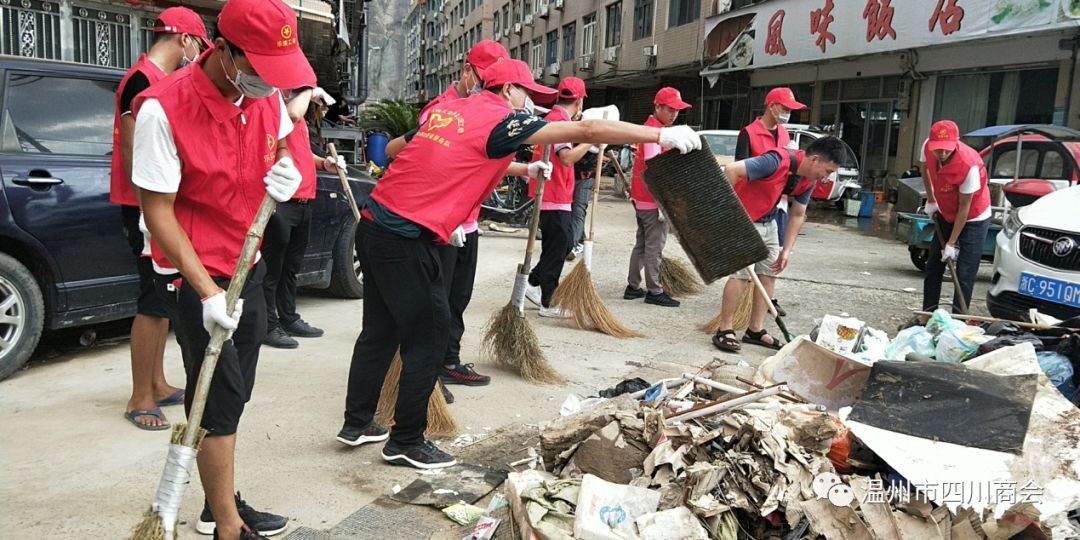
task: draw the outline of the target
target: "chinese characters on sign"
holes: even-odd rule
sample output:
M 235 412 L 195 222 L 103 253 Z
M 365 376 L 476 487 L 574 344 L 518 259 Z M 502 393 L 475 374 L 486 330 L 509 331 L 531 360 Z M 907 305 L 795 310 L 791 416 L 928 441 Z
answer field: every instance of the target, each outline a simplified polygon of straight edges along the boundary
M 765 47 L 766 54 L 771 56 L 774 55 L 786 56 L 787 52 L 782 37 L 782 30 L 785 14 L 785 10 L 778 10 L 773 15 L 769 21 L 768 28 L 768 35 Z
M 834 6 L 833 0 L 826 0 L 825 5 L 823 8 L 812 11 L 810 15 L 810 30 L 811 34 L 817 34 L 816 44 L 820 49 L 822 53 L 826 52 L 826 42 L 836 44 L 836 38 L 834 34 L 828 30 L 829 25 L 835 20 L 831 13 Z
M 891 0 L 868 0 L 863 13 L 863 18 L 867 21 L 866 40 L 868 43 L 873 41 L 874 39 L 883 40 L 888 36 L 895 40 L 897 36 L 892 24 L 894 15 L 894 9 L 890 4 Z
M 959 0 L 938 0 L 935 8 L 928 23 L 928 31 L 933 32 L 940 22 L 940 28 L 943 35 L 947 36 L 959 30 L 965 13 L 963 8 L 957 5 Z
M 999 504 L 1007 506 L 1026 503 L 1041 503 L 1046 490 L 1031 480 L 1021 484 L 1015 481 L 963 482 L 949 482 L 917 484 L 898 483 L 887 485 L 880 479 L 870 479 L 867 483 L 867 489 L 860 503 L 865 504 L 883 504 L 888 502 L 904 504 L 911 502 L 913 491 L 925 494 L 927 499 L 943 504 L 955 504 L 965 506 L 988 504 Z

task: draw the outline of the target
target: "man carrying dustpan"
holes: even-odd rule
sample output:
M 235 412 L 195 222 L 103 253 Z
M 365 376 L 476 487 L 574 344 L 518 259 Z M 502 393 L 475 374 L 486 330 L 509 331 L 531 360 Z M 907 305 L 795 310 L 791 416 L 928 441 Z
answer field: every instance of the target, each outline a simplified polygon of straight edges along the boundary
M 380 454 L 388 463 L 430 470 L 454 465 L 456 460 L 424 438 L 428 405 L 444 355 L 449 332 L 449 313 L 437 245 L 460 244 L 465 234 L 460 224 L 489 196 L 511 163 L 519 146 L 569 142 L 620 143 L 655 141 L 687 151 L 700 146 L 700 140 L 690 128 L 661 130 L 617 122 L 592 121 L 548 123 L 532 114 L 531 93 L 553 94 L 555 90 L 536 84 L 527 63 L 505 58 L 484 71 L 484 91 L 463 99 L 446 101 L 433 108 L 426 122 L 407 136 L 408 142 L 371 194 L 358 229 L 358 257 L 365 274 L 362 330 L 355 344 L 349 377 L 344 425 L 336 439 L 351 446 L 389 440 Z M 395 352 L 400 349 L 403 364 L 393 426 L 390 433 L 373 421 L 382 385 Z M 549 165 L 529 164 L 530 177 L 551 171 Z
M 297 42 L 295 13 L 279 0 L 228 0 L 219 15 L 219 36 L 199 61 L 148 88 L 135 101 L 136 124 L 132 180 L 141 189 L 144 212 L 152 237 L 152 255 L 158 273 L 172 273 L 178 278 L 176 334 L 184 356 L 188 395 L 193 395 L 212 329 L 217 325 L 234 333 L 223 345 L 211 385 L 201 425 L 208 433 L 196 458 L 207 502 L 197 525 L 199 532 L 223 539 L 255 539 L 284 530 L 288 519 L 251 509 L 234 490 L 234 452 L 238 422 L 252 393 L 260 345 L 266 331 L 266 309 L 262 288 L 263 264 L 255 262 L 234 313 L 227 313 L 224 291 L 235 269 L 248 230 L 266 193 L 281 203 L 290 199 L 300 185 L 301 175 L 291 161 L 285 140 L 293 127 L 277 89 L 315 86 L 315 76 Z

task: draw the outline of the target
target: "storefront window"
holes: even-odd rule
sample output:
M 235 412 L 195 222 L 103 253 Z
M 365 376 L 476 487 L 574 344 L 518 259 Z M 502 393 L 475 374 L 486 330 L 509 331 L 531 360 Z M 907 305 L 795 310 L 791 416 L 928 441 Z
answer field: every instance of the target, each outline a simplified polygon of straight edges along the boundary
M 1053 114 L 1058 72 L 1057 68 L 1004 72 L 961 74 L 940 77 L 937 83 L 934 120 L 951 119 L 957 123 L 962 134 L 983 127 L 996 125 L 1049 123 L 1053 122 Z

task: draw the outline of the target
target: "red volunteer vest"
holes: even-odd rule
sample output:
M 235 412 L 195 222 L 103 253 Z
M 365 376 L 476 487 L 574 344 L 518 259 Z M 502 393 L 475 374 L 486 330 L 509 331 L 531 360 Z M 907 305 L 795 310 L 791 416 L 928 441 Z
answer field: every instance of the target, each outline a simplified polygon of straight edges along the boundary
M 981 186 L 979 191 L 973 194 L 967 218 L 971 220 L 986 211 L 990 205 L 990 196 L 988 188 L 988 173 L 978 152 L 961 142 L 947 164 L 943 167 L 924 144 L 924 158 L 931 181 L 939 211 L 947 222 L 952 223 L 956 221 L 959 204 L 959 188 L 963 183 L 971 167 L 978 166 Z
M 514 155 L 492 160 L 487 155 L 487 143 L 493 128 L 514 111 L 505 101 L 490 91 L 442 103 L 432 108 L 427 120 L 376 185 L 370 197 L 395 214 L 432 231 L 442 243 L 446 243 L 454 229 L 466 222 L 470 216 L 478 213 L 480 204 L 489 196 L 503 176 Z
M 631 190 L 630 196 L 633 201 L 645 203 L 651 203 L 655 204 L 655 200 L 649 191 L 643 179 L 644 172 L 647 168 L 644 149 L 648 145 L 657 143 L 643 143 L 637 145 L 634 164 L 632 173 Z M 650 115 L 644 125 L 649 127 L 664 128 L 663 124 Z
M 198 65 L 193 65 L 175 72 L 170 78 L 140 94 L 132 106 L 136 114 L 146 99 L 154 98 L 158 100 L 167 116 L 182 165 L 182 179 L 174 204 L 174 214 L 189 238 L 200 260 L 211 276 L 229 277 L 233 275 L 247 232 L 266 193 L 263 177 L 275 161 L 281 118 L 280 98 L 277 94 L 265 99 L 244 98 L 240 107 L 224 98 Z M 174 267 L 155 244 L 152 240 L 152 254 L 159 267 Z
M 745 180 L 738 182 L 734 187 L 735 192 L 751 220 L 756 222 L 770 212 L 776 205 L 783 192 L 791 172 L 791 158 L 789 152 L 780 150 L 772 150 L 780 156 L 780 163 L 776 171 L 769 177 L 753 181 Z M 809 183 L 804 180 L 799 182 L 793 193 L 798 193 L 805 190 Z M 797 164 L 802 162 L 804 158 L 804 151 L 793 151 Z
M 124 170 L 122 155 L 122 145 L 120 100 L 122 91 L 131 77 L 136 73 L 142 73 L 148 80 L 151 85 L 160 80 L 165 78 L 166 74 L 143 53 L 139 59 L 122 79 L 115 97 L 114 114 L 113 145 L 110 178 L 111 182 L 110 199 L 112 203 L 130 206 L 139 206 L 138 201 L 127 175 Z
M 572 204 L 574 187 L 574 169 L 572 165 L 566 165 L 553 154 L 551 158 L 552 170 L 551 178 L 545 185 L 543 196 L 543 202 L 558 204 Z M 546 122 L 560 122 L 572 120 L 561 107 L 555 106 L 545 117 Z M 538 180 L 529 178 L 529 197 L 535 197 L 538 189 Z M 534 150 L 533 161 L 543 160 L 543 145 L 537 145 Z
M 790 140 L 789 134 L 782 125 L 777 125 L 777 130 L 776 139 L 774 139 L 772 132 L 766 128 L 759 117 L 759 118 L 744 128 L 747 132 L 749 136 L 751 157 L 757 157 L 774 148 L 784 148 L 789 144 Z
M 315 198 L 316 190 L 316 176 L 315 159 L 311 149 L 307 123 L 305 119 L 301 118 L 295 123 L 292 132 L 286 137 L 286 144 L 295 165 L 302 174 L 302 181 L 293 198 L 295 200 L 310 200 Z
M 420 112 L 418 118 L 418 125 L 422 125 L 426 122 L 431 111 L 437 106 L 447 101 L 459 99 L 460 97 L 457 91 L 456 82 L 450 85 L 446 91 L 427 104 Z

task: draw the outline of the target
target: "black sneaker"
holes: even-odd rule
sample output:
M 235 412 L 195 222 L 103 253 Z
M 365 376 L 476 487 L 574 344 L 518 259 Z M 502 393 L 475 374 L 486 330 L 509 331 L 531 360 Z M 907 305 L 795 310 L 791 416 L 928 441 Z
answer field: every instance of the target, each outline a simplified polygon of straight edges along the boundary
M 664 292 L 657 294 L 648 293 L 645 298 L 645 303 L 655 305 L 666 307 L 677 307 L 681 304 L 679 301 L 672 298 Z
M 324 330 L 312 326 L 302 319 L 298 319 L 291 323 L 283 323 L 282 326 L 285 332 L 292 336 L 306 338 L 314 338 L 324 336 Z
M 240 540 L 265 540 L 267 537 L 254 531 L 248 526 L 244 525 L 240 533 Z M 213 534 L 213 539 L 216 540 L 219 538 L 215 527 Z
M 644 289 L 639 288 L 635 288 L 628 285 L 624 292 L 623 298 L 629 300 L 639 299 L 645 297 L 647 293 Z
M 409 466 L 421 469 L 436 469 L 454 466 L 457 462 L 454 457 L 447 453 L 442 451 L 429 441 L 426 440 L 416 446 L 405 448 L 399 447 L 391 441 L 383 447 L 382 456 L 385 461 L 395 465 Z
M 779 305 L 778 301 L 774 298 L 772 299 L 772 303 L 775 309 L 778 316 L 782 317 L 786 317 L 787 315 L 786 311 Z
M 351 446 L 359 446 L 366 443 L 384 441 L 389 438 L 389 434 L 386 429 L 373 422 L 362 428 L 346 425 L 342 428 L 336 438 L 341 443 Z
M 241 539 L 257 539 L 278 534 L 285 530 L 288 524 L 288 518 L 270 513 L 257 511 L 247 504 L 241 497 L 239 492 L 236 492 L 236 503 L 238 512 L 246 527 L 250 527 L 250 536 L 245 536 L 245 532 L 241 532 Z M 196 530 L 201 534 L 208 535 L 212 534 L 216 537 L 216 525 L 210 509 L 208 503 L 204 501 L 204 508 L 196 525 Z
M 443 397 L 447 404 L 452 404 L 455 400 L 454 396 L 448 388 L 443 384 L 439 384 L 438 386 L 441 392 Z
M 490 384 L 490 377 L 479 374 L 473 369 L 473 364 L 457 364 L 453 369 L 442 368 L 440 376 L 443 385 L 452 384 L 459 384 L 469 386 L 484 386 Z
M 263 344 L 274 348 L 283 349 L 294 349 L 298 348 L 299 344 L 296 340 L 291 337 L 280 327 L 276 327 L 269 331 L 263 340 Z

